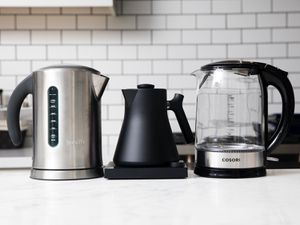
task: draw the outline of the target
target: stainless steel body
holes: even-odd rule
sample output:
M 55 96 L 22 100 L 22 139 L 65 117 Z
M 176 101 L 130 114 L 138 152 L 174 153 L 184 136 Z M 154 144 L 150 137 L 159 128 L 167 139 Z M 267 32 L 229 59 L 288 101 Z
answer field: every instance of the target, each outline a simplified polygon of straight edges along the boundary
M 55 66 L 41 69 L 32 73 L 31 78 L 32 82 L 33 104 L 33 152 L 33 162 L 31 174 L 31 178 L 57 180 L 65 179 L 82 179 L 102 176 L 101 137 L 101 103 L 100 99 L 108 79 L 97 71 L 87 67 L 77 66 Z

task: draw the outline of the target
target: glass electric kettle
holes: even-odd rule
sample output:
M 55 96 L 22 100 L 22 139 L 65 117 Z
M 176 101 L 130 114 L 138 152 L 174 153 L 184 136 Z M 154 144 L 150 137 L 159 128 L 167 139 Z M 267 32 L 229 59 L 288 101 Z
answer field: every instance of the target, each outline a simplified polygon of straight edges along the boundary
M 266 156 L 280 144 L 286 134 L 294 112 L 294 96 L 293 89 L 287 77 L 287 72 L 263 63 L 240 61 L 222 61 L 209 64 L 192 73 L 197 77 L 197 99 L 196 134 L 195 144 L 196 154 L 196 162 L 195 173 L 201 176 L 212 177 L 253 177 L 266 175 L 265 164 L 266 160 Z M 277 88 L 282 98 L 282 114 L 280 122 L 274 134 L 269 138 L 267 134 L 268 97 L 267 87 L 271 85 Z

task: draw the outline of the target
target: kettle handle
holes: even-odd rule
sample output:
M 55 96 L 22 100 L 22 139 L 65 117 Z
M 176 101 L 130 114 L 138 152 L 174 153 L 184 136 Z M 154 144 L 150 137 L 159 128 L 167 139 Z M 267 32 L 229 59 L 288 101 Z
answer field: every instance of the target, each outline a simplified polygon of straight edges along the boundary
M 8 103 L 7 110 L 7 123 L 9 135 L 14 145 L 19 146 L 22 142 L 22 133 L 21 133 L 19 121 L 20 117 L 20 111 L 22 104 L 24 100 L 27 95 L 33 92 L 33 79 L 32 74 L 27 77 L 16 87 L 11 96 Z
M 168 110 L 172 110 L 175 114 L 183 134 L 186 141 L 186 143 L 190 143 L 194 142 L 194 138 L 191 129 L 184 111 L 182 105 L 184 96 L 180 94 L 175 94 L 172 100 L 168 101 Z
M 261 63 L 256 63 L 260 66 L 262 74 L 261 75 L 262 81 L 264 85 L 265 93 L 267 93 L 267 86 L 271 85 L 275 87 L 279 92 L 281 96 L 282 100 L 282 114 L 276 129 L 272 136 L 268 139 L 266 143 L 267 149 L 267 154 L 269 154 L 282 142 L 285 137 L 287 133 L 293 117 L 295 104 L 293 88 L 288 78 L 287 77 L 288 73 L 273 66 Z M 267 129 L 268 121 L 267 123 L 268 109 L 265 113 L 266 133 L 267 135 Z M 264 102 L 268 102 L 266 98 Z

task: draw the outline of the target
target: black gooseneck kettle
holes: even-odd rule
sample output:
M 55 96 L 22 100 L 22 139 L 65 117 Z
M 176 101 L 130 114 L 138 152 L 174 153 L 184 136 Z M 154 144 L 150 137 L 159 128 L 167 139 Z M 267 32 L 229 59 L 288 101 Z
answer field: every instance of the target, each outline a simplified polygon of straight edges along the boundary
M 145 166 L 166 166 L 179 161 L 178 154 L 167 114 L 167 110 L 172 110 L 175 114 L 183 134 L 187 143 L 195 141 L 187 119 L 182 107 L 183 95 L 177 93 L 172 100 L 168 101 L 167 102 L 166 89 L 155 89 L 153 84 L 139 84 L 137 89 L 126 89 L 122 90 L 125 100 L 125 115 L 113 161 L 118 166 L 136 167 Z

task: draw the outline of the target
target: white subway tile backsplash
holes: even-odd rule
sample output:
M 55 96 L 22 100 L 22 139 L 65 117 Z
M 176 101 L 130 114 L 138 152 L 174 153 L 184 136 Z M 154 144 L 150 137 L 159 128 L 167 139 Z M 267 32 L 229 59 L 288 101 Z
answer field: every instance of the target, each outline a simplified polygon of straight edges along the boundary
M 78 58 L 81 59 L 106 59 L 107 57 L 107 48 L 106 46 L 88 45 L 81 45 L 83 46 L 78 46 Z
M 106 105 L 102 104 L 101 107 L 101 119 L 106 120 L 108 119 L 108 105 Z
M 14 29 L 15 27 L 15 17 L 10 15 L 0 15 L 0 29 Z
M 299 27 L 300 25 L 300 13 L 291 13 L 289 14 L 288 15 L 288 26 L 291 27 Z
M 123 5 L 123 14 L 150 14 L 151 12 L 151 1 L 144 1 L 134 0 L 132 1 L 126 1 L 126 4 Z
M 182 13 L 187 14 L 195 14 L 206 13 L 210 13 L 211 11 L 211 2 L 207 0 L 206 1 L 202 0 L 204 1 L 194 0 L 190 0 L 192 1 L 182 1 Z
M 103 121 L 102 122 L 102 134 L 105 135 L 118 135 L 120 131 L 121 127 L 122 124 L 120 120 L 119 121 L 113 120 L 105 120 Z
M 109 108 L 108 115 L 108 119 L 115 120 L 113 119 L 118 119 L 120 120 L 124 118 L 124 106 L 120 105 L 111 105 L 107 107 Z
M 259 44 L 258 47 L 258 57 L 286 57 L 287 49 L 285 44 Z
M 284 14 L 258 14 L 257 17 L 257 21 L 258 27 L 282 27 L 286 25 L 286 15 Z
M 51 59 L 75 59 L 77 54 L 76 51 L 76 47 L 74 46 L 48 46 L 48 58 Z
M 116 89 L 114 90 L 119 90 L 121 93 L 120 89 L 129 88 L 135 88 L 137 85 L 137 76 L 127 75 L 126 76 L 122 75 L 113 75 L 115 76 L 110 76 L 110 81 L 108 85 L 109 89 L 111 90 Z
M 123 104 L 123 98 L 121 90 L 111 90 L 107 89 L 103 94 L 101 101 L 102 104 L 107 105 L 118 105 Z
M 241 1 L 239 0 L 213 0 L 212 3 L 212 12 L 215 13 L 234 13 L 241 12 Z
M 228 28 L 251 28 L 255 27 L 256 21 L 255 15 L 253 14 L 232 14 L 227 16 L 227 24 Z
M 130 61 L 124 61 L 123 64 L 123 70 L 124 74 L 151 74 L 152 70 L 151 63 L 151 61 L 132 60 Z
M 0 46 L 0 60 L 5 59 L 15 59 L 16 56 L 15 51 L 15 46 Z
M 122 73 L 122 62 L 119 60 L 96 60 L 94 61 L 93 62 L 93 67 L 98 70 L 105 75 L 120 74 Z
M 61 42 L 61 40 L 60 31 L 32 31 L 31 34 L 31 40 L 32 44 L 60 44 Z
M 224 45 L 199 45 L 198 48 L 198 58 L 203 59 L 209 59 L 218 58 L 218 59 L 222 58 L 226 58 L 226 46 Z
M 46 18 L 47 17 L 38 15 L 26 16 L 18 16 L 20 15 L 16 16 L 16 21 L 17 19 L 16 25 L 17 23 L 17 29 L 45 29 L 46 27 Z
M 243 44 L 245 45 L 229 45 L 228 48 L 228 57 L 231 58 L 239 59 L 240 58 L 255 58 L 256 56 L 256 46 L 251 44 L 252 45 L 247 45 Z
M 136 20 L 134 16 L 125 16 L 119 17 L 113 16 L 109 16 L 108 15 L 107 20 L 108 29 L 115 29 L 119 30 L 128 29 L 135 29 L 136 27 Z
M 161 60 L 159 61 L 153 61 L 153 73 L 156 74 L 181 74 L 181 62 L 178 60 Z
M 179 45 L 181 46 L 175 45 L 172 45 L 168 46 L 168 58 L 173 59 L 192 59 L 196 58 L 196 53 L 197 47 L 192 45 Z
M 185 113 L 188 118 L 190 118 L 190 120 L 195 120 L 196 116 L 196 105 L 194 104 L 184 104 L 183 108 L 184 108 Z
M 119 133 L 115 135 L 110 135 L 109 138 L 108 143 L 109 141 L 109 146 L 113 146 L 113 150 L 115 150 L 115 145 L 116 147 L 119 137 Z M 111 155 L 110 156 L 109 160 L 111 161 L 111 158 L 112 160 L 114 154 L 112 154 L 115 152 L 113 152 L 109 154 Z M 121 124 L 122 124 L 120 121 L 120 126 L 121 128 Z
M 90 60 L 62 60 L 62 64 L 71 65 L 79 65 L 88 67 L 92 67 L 92 61 Z
M 300 58 L 289 58 L 291 59 L 286 58 L 284 59 L 275 59 L 273 60 L 274 64 L 275 65 L 280 68 L 287 71 L 292 72 L 297 72 L 299 71 L 300 59 Z
M 165 29 L 166 27 L 166 16 L 156 15 L 150 15 L 148 16 L 138 16 L 137 19 L 137 28 L 140 29 Z
M 179 14 L 181 11 L 181 1 L 177 0 L 173 1 L 175 0 L 156 0 L 152 1 L 152 13 L 155 14 Z
M 243 12 L 256 12 L 254 13 L 261 12 L 270 12 L 271 10 L 271 0 L 242 0 Z
M 276 42 L 295 42 L 299 41 L 300 32 L 300 28 L 290 28 L 284 29 L 284 28 L 282 29 L 273 29 L 273 34 L 272 32 L 273 37 L 273 41 Z
M 22 59 L 20 60 L 27 59 L 45 59 L 46 57 L 46 47 L 44 46 L 17 46 L 17 59 Z
M 176 30 L 177 31 L 153 31 L 153 43 L 156 44 L 173 44 L 180 43 L 181 39 L 181 32 Z
M 297 88 L 299 83 L 300 83 L 300 74 L 294 73 L 290 73 L 289 72 L 288 77 L 291 83 L 294 88 Z
M 148 45 L 150 46 L 145 45 L 145 46 L 142 45 L 138 47 L 138 58 L 143 59 L 165 59 L 167 56 L 167 48 L 166 46 L 162 46 Z
M 272 93 L 272 102 L 275 103 L 281 103 L 282 101 L 281 96 L 277 89 L 274 89 Z
M 88 15 L 89 16 L 83 15 L 79 15 L 77 18 L 78 29 L 105 29 L 106 27 L 106 17 L 104 16 L 100 16 L 92 15 L 94 16 Z
M 28 61 L 1 61 L 1 74 L 6 75 L 25 75 L 30 73 L 30 62 Z
M 293 57 L 300 57 L 300 43 L 296 43 L 298 44 L 289 44 L 288 47 L 288 56 Z
M 49 15 L 51 16 L 47 16 L 47 28 L 50 29 L 75 29 L 76 27 L 76 17 L 72 15 L 73 16 L 69 15 L 64 16 L 58 15 L 59 16 Z
M 0 31 L 1 32 L 1 36 L 0 41 L 1 39 L 1 44 L 29 44 L 30 40 L 30 32 L 28 31 Z
M 169 83 L 168 88 L 175 89 L 196 89 L 196 86 L 195 77 L 194 77 L 190 75 L 182 75 L 178 76 L 174 75 L 171 75 L 167 78 L 169 78 Z
M 195 44 L 206 43 L 210 43 L 211 39 L 211 31 L 207 30 L 183 30 L 182 33 L 182 42 L 186 44 Z
M 16 77 L 12 76 L 0 76 L 0 89 L 4 89 L 8 91 L 12 91 L 15 88 L 16 84 Z
M 167 28 L 172 29 L 184 29 L 195 28 L 195 24 L 196 20 L 195 21 L 195 16 L 191 15 L 185 15 L 175 16 L 172 15 L 167 17 Z
M 240 43 L 241 41 L 241 34 L 240 30 L 215 30 L 213 31 L 212 32 L 212 42 L 215 43 L 225 43 L 223 44 L 230 43 Z
M 182 94 L 184 95 L 183 103 L 186 104 L 196 104 L 196 97 L 195 99 L 196 93 L 196 88 L 193 90 L 188 90 L 190 89 L 185 90 L 184 89 Z M 195 85 L 197 84 L 196 79 L 194 76 Z M 196 111 L 193 112 L 196 113 Z
M 150 44 L 151 42 L 151 35 L 150 31 L 123 31 L 122 36 L 123 45 L 124 44 Z
M 300 9 L 300 2 L 297 0 L 283 0 L 285 1 L 279 0 L 273 0 L 273 9 L 275 12 L 280 11 L 278 12 L 283 12 L 287 11 L 288 12 L 295 11 L 299 11 Z
M 183 73 L 186 75 L 191 75 L 191 73 L 201 68 L 201 66 L 211 63 L 211 61 L 209 60 L 183 60 Z
M 121 32 L 119 31 L 93 31 L 92 34 L 92 42 L 95 44 L 120 44 L 121 42 Z
M 137 57 L 137 47 L 135 46 L 109 46 L 108 49 L 108 58 L 113 59 L 136 59 Z
M 270 42 L 271 40 L 271 30 L 269 29 L 251 29 L 247 30 L 243 30 L 242 33 L 242 41 L 245 43 L 253 43 Z
M 226 20 L 226 19 L 225 15 L 198 15 L 197 18 L 197 27 L 200 28 L 212 29 L 217 28 L 225 28 Z
M 142 76 L 138 76 L 138 84 L 149 83 L 155 85 L 155 88 L 167 88 L 167 76 L 163 75 L 140 75 Z
M 44 67 L 48 67 L 49 66 L 61 64 L 61 61 L 57 60 L 36 60 L 32 61 L 32 71 L 34 71 Z
M 62 31 L 62 40 L 63 44 L 90 44 L 91 42 L 91 32 L 89 31 Z

